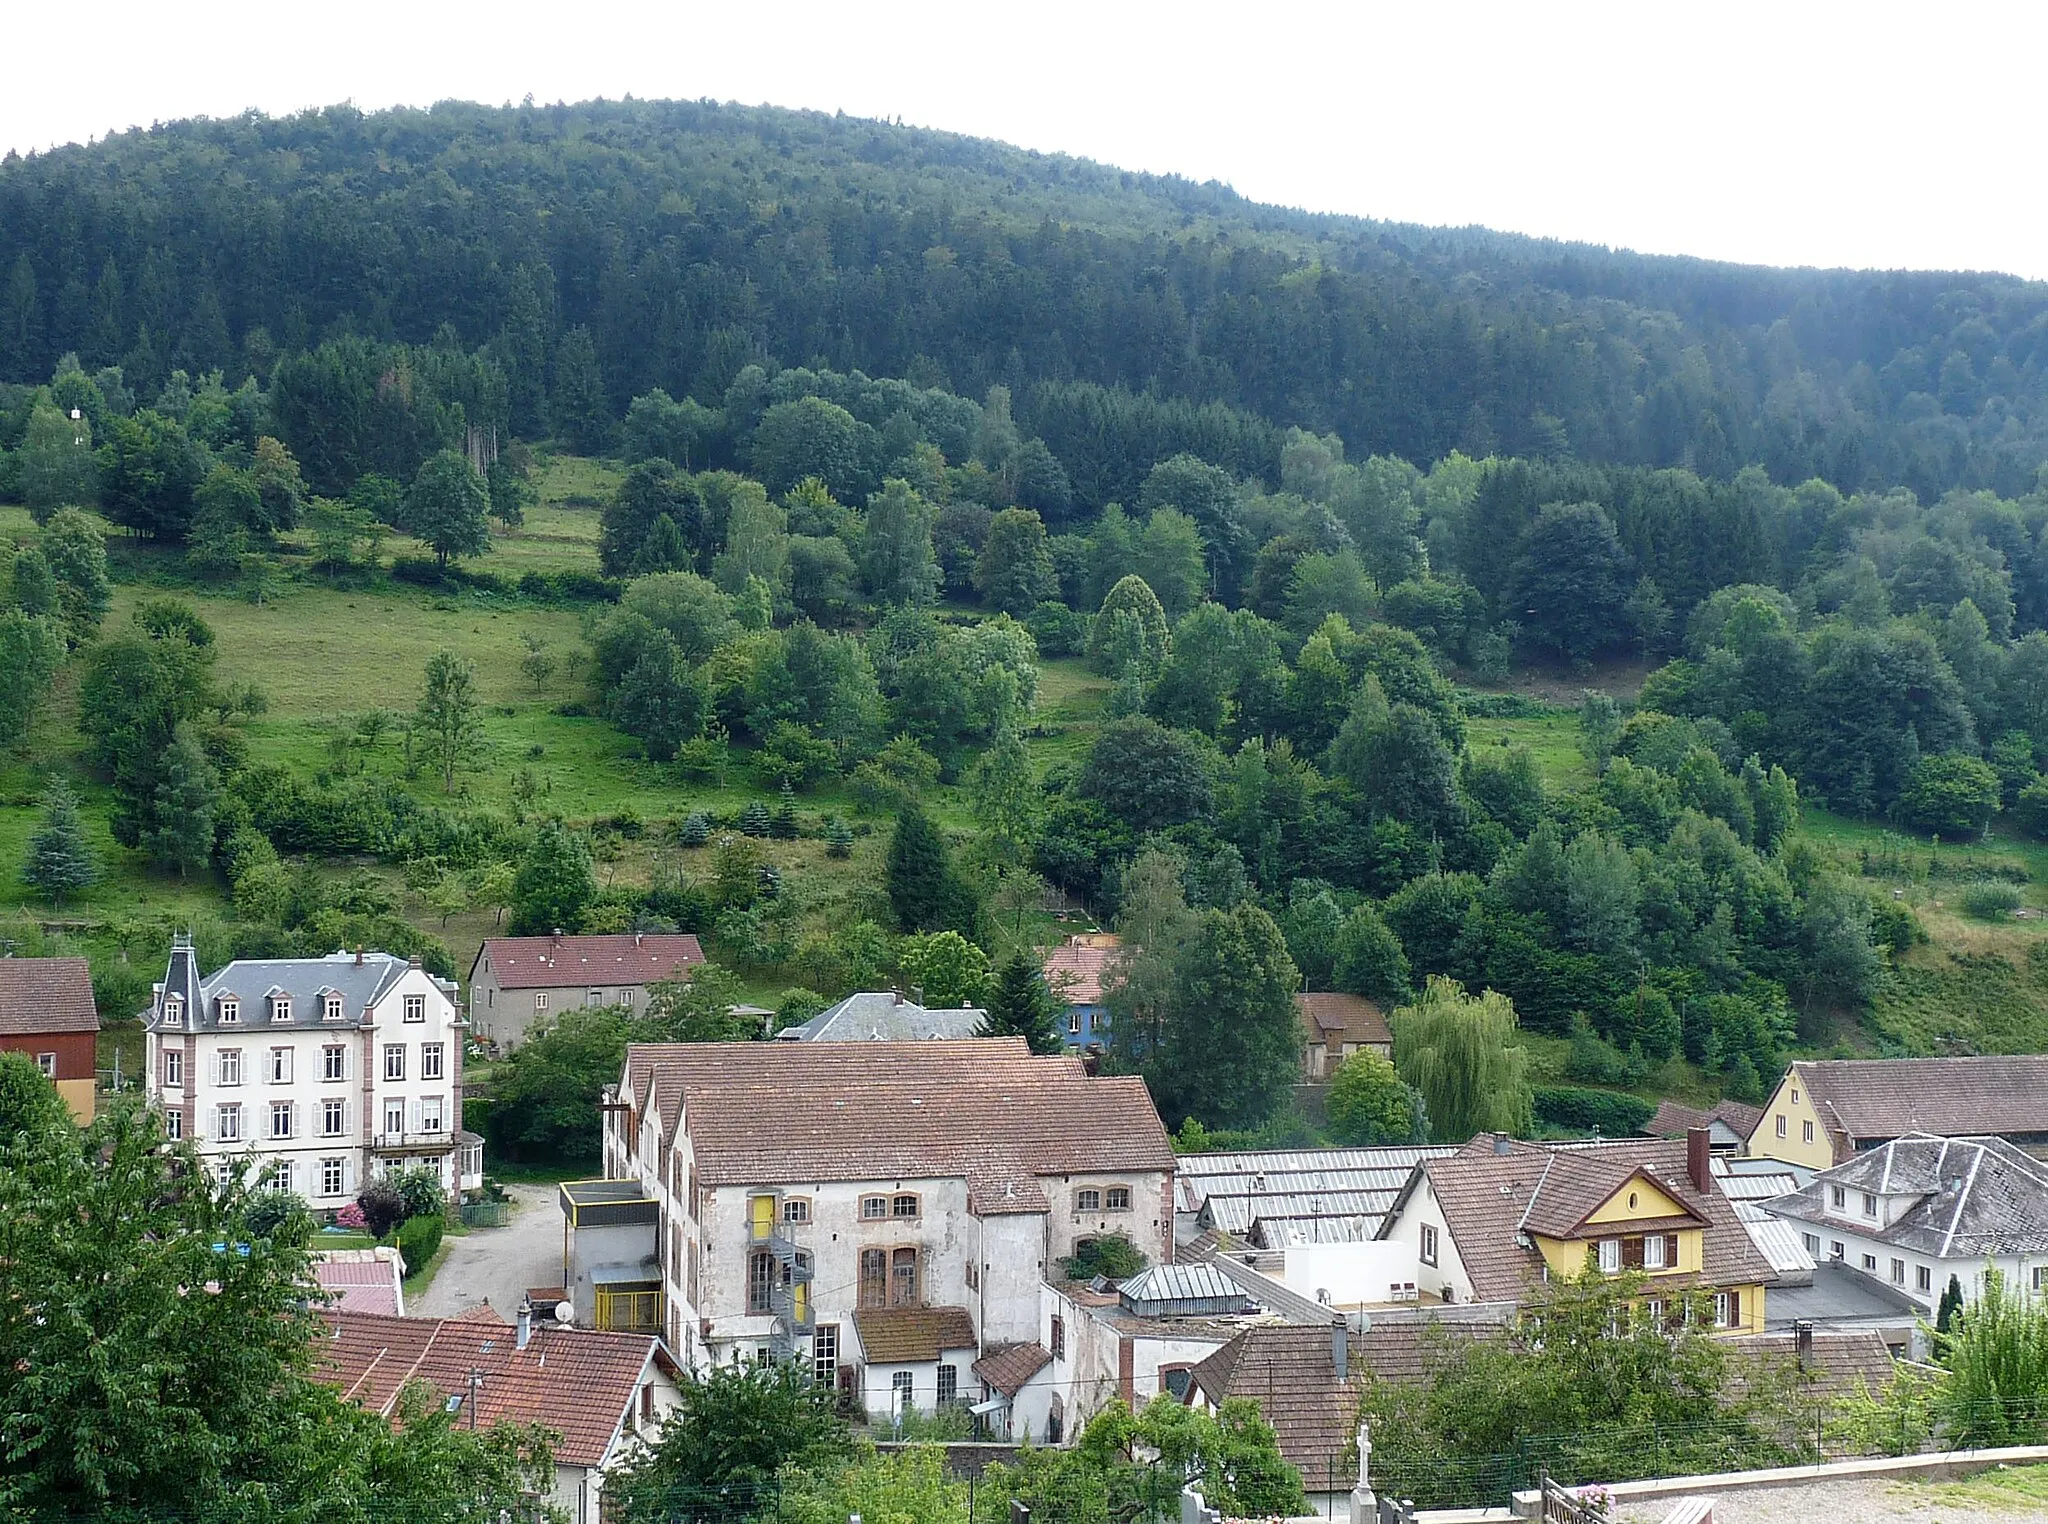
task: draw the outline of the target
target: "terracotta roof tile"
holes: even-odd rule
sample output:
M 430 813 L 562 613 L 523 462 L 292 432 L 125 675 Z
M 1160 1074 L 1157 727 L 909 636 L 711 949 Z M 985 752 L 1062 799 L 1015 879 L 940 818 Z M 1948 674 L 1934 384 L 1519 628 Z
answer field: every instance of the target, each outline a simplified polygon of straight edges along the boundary
M 328 1309 L 342 1313 L 381 1313 L 393 1316 L 402 1315 L 402 1296 L 397 1251 L 388 1247 L 379 1249 L 335 1250 L 315 1254 L 313 1268 L 315 1281 L 333 1297 Z
M 951 1306 L 883 1309 L 860 1309 L 853 1316 L 866 1362 L 872 1365 L 906 1364 L 936 1361 L 943 1352 L 975 1349 L 978 1344 L 971 1315 L 966 1308 Z
M 1810 1061 L 1792 1065 L 1828 1125 L 1862 1145 L 1918 1132 L 1943 1136 L 2048 1133 L 2048 1054 L 1992 1057 Z
M 1871 1329 L 1843 1331 L 1816 1330 L 1812 1337 L 1812 1355 L 1799 1372 L 1808 1396 L 1839 1398 L 1855 1395 L 1874 1395 L 1882 1391 L 1896 1374 L 1897 1366 L 1878 1332 Z M 1797 1359 L 1796 1334 L 1786 1332 L 1730 1338 L 1725 1345 L 1731 1352 L 1776 1363 L 1794 1363 Z M 1744 1383 L 1738 1367 L 1730 1386 L 1739 1391 Z
M 1294 996 L 1312 1041 L 1325 1041 L 1330 1037 L 1353 1044 L 1391 1044 L 1392 1036 L 1385 1014 L 1375 1002 L 1358 995 L 1335 992 L 1302 992 Z
M 1117 946 L 1069 942 L 1054 949 L 1048 954 L 1042 966 L 1047 985 L 1062 1002 L 1068 1004 L 1099 1004 L 1104 998 L 1104 985 L 1111 975 L 1111 965 L 1118 951 Z
M 481 1373 L 475 1419 L 484 1428 L 503 1421 L 540 1424 L 556 1433 L 555 1461 L 584 1467 L 600 1465 L 633 1404 L 642 1373 L 660 1348 L 653 1336 L 536 1327 L 525 1350 L 518 1350 L 512 1328 L 498 1320 L 420 1319 L 345 1313 L 327 1316 L 332 1335 L 316 1352 L 314 1374 L 363 1407 L 389 1417 L 408 1381 L 424 1381 L 440 1402 L 457 1396 L 470 1402 L 470 1372 Z
M 1762 1108 L 1727 1099 L 1721 1100 L 1709 1109 L 1701 1110 L 1666 1099 L 1660 1102 L 1642 1131 L 1647 1136 L 1663 1138 L 1683 1138 L 1693 1127 L 1706 1127 L 1718 1119 L 1740 1138 L 1747 1139 L 1764 1114 Z
M 707 1185 L 954 1177 L 975 1179 L 980 1202 L 993 1209 L 1006 1184 L 1052 1174 L 1172 1170 L 1174 1153 L 1141 1079 L 1089 1076 L 1076 1055 L 1034 1056 L 1018 1037 L 929 1043 L 723 1043 L 631 1045 L 625 1075 L 649 1091 L 665 1137 L 673 1132 L 678 1111 L 686 1118 L 698 1176 Z
M 1032 1376 L 1051 1362 L 1053 1356 L 1040 1344 L 1033 1342 L 1008 1345 L 993 1349 L 972 1365 L 972 1371 L 992 1388 L 1014 1398 Z
M 629 934 L 485 939 L 478 959 L 488 956 L 498 987 L 506 989 L 549 988 L 594 984 L 641 985 L 670 978 L 706 960 L 697 936 L 693 934 Z
M 99 1031 L 88 964 L 84 958 L 0 958 L 0 1035 L 33 1036 L 60 1033 Z

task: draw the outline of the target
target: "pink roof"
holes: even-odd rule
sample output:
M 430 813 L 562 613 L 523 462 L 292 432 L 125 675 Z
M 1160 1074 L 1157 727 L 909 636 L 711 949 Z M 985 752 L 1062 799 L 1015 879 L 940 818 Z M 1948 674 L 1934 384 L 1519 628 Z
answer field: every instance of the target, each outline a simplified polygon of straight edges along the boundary
M 1097 1004 L 1103 1000 L 1103 980 L 1118 949 L 1113 945 L 1088 944 L 1069 942 L 1053 950 L 1043 964 L 1044 978 L 1054 994 L 1067 1004 Z
M 553 988 L 591 984 L 640 985 L 687 975 L 688 969 L 706 961 L 698 938 L 695 934 L 623 934 L 485 939 L 477 963 L 487 958 L 500 989 Z
M 316 1255 L 313 1267 L 316 1282 L 334 1298 L 326 1305 L 330 1310 L 351 1313 L 375 1313 L 397 1316 L 403 1313 L 397 1254 L 391 1250 L 355 1249 L 327 1251 Z

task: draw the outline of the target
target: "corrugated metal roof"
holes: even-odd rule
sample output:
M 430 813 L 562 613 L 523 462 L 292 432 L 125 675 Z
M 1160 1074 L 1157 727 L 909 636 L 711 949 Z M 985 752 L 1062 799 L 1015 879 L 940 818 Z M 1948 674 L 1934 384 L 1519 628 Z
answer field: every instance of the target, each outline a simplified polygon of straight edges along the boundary
M 1255 1220 L 1285 1218 L 1312 1219 L 1326 1218 L 1337 1219 L 1384 1215 L 1392 1209 L 1398 1190 L 1221 1196 L 1212 1198 L 1204 1205 L 1203 1223 L 1237 1234 L 1247 1231 Z
M 1789 1171 L 1781 1173 L 1728 1175 L 1720 1177 L 1717 1182 L 1723 1194 L 1732 1200 L 1761 1202 L 1797 1189 L 1798 1183 L 1794 1175 Z
M 1737 1218 L 1748 1232 L 1755 1245 L 1779 1274 L 1814 1271 L 1815 1262 L 1802 1243 L 1800 1234 L 1792 1224 L 1775 1216 L 1753 1201 L 1737 1199 L 1732 1203 Z
M 1244 1293 L 1241 1286 L 1208 1263 L 1172 1263 L 1152 1266 L 1120 1283 L 1120 1295 L 1129 1302 L 1221 1301 L 1243 1301 Z
M 1449 1156 L 1458 1150 L 1453 1145 L 1341 1148 L 1306 1150 L 1259 1150 L 1215 1152 L 1184 1155 L 1176 1162 L 1178 1171 L 1197 1176 L 1350 1169 L 1409 1168 L 1423 1160 Z
M 1254 1223 L 1253 1236 L 1261 1248 L 1274 1249 L 1320 1244 L 1353 1243 L 1370 1241 L 1376 1237 L 1383 1218 L 1378 1215 L 1337 1218 L 1270 1218 L 1262 1216 Z

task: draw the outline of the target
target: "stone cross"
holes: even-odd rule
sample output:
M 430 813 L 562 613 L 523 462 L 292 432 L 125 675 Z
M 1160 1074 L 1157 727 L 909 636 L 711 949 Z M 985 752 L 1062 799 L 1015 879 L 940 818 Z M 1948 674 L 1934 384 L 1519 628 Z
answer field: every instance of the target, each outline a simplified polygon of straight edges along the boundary
M 1369 1428 L 1366 1422 L 1361 1421 L 1358 1426 L 1356 1437 L 1358 1456 L 1358 1476 L 1356 1486 L 1358 1491 L 1369 1491 L 1370 1487 L 1368 1475 L 1369 1461 L 1372 1445 L 1369 1436 Z

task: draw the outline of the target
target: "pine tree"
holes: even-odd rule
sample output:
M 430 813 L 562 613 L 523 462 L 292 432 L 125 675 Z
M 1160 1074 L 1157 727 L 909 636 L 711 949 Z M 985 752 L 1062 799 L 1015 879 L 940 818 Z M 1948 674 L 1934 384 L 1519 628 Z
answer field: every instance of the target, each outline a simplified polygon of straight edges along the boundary
M 799 833 L 799 828 L 793 789 L 786 777 L 781 784 L 779 802 L 770 820 L 769 835 L 778 840 L 795 840 Z
M 749 802 L 743 811 L 740 820 L 740 829 L 744 835 L 752 837 L 768 836 L 772 823 L 770 813 L 766 803 L 757 799 Z
M 702 847 L 708 842 L 711 832 L 710 822 L 702 810 L 693 810 L 680 824 L 677 834 L 678 843 L 686 848 Z
M 853 832 L 837 815 L 827 818 L 825 826 L 826 856 L 841 859 L 850 857 L 853 845 Z
M 24 883 L 48 896 L 54 905 L 61 905 L 65 894 L 88 886 L 98 878 L 98 867 L 86 841 L 75 797 L 61 780 L 55 780 L 46 796 L 42 821 L 30 839 L 28 856 L 22 873 Z
M 1944 1338 L 1954 1332 L 1963 1308 L 1963 1296 L 1957 1276 L 1952 1275 L 1939 1300 L 1935 1324 L 1936 1334 Z
M 139 844 L 159 865 L 176 868 L 181 878 L 205 865 L 212 850 L 215 814 L 221 797 L 217 777 L 189 725 L 180 723 L 160 759 L 150 815 Z
M 979 1036 L 1015 1036 L 1024 1038 L 1033 1053 L 1057 1054 L 1064 1044 L 1059 1022 L 1060 1004 L 1045 982 L 1040 969 L 1020 951 L 1001 964 L 986 989 L 987 1016 Z
M 907 933 L 930 932 L 952 929 L 970 935 L 975 917 L 971 895 L 954 872 L 944 842 L 928 816 L 913 804 L 900 813 L 887 858 L 886 877 L 890 900 L 901 930 Z

